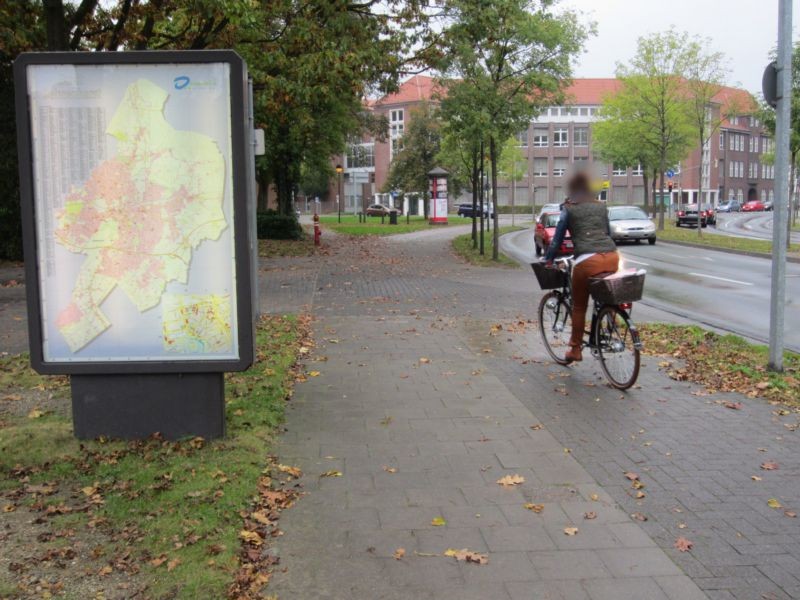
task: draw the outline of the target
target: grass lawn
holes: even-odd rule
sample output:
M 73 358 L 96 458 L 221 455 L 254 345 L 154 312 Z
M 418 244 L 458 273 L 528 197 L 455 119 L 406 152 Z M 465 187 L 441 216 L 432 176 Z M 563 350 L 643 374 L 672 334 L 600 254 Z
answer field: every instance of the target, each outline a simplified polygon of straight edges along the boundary
M 291 497 L 267 491 L 273 483 L 293 476 L 290 467 L 269 464 L 270 447 L 295 380 L 304 378 L 294 366 L 297 358 L 309 344 L 307 318 L 265 317 L 258 323 L 256 363 L 246 372 L 226 375 L 227 438 L 215 442 L 198 438 L 169 443 L 156 437 L 140 443 L 102 440 L 83 442 L 73 439 L 66 378 L 41 377 L 31 371 L 24 356 L 0 357 L 0 384 L 3 390 L 0 405 L 0 520 L 12 534 L 3 539 L 0 557 L 4 577 L 0 578 L 0 598 L 12 586 L 23 590 L 32 574 L 39 580 L 60 581 L 57 597 L 95 598 L 97 593 L 116 597 L 122 584 L 130 595 L 146 587 L 145 598 L 226 598 L 239 585 L 260 587 L 269 578 L 258 546 L 271 534 L 277 514 L 275 503 L 291 504 Z M 71 565 L 66 570 L 57 568 L 59 557 Z M 248 554 L 257 567 L 247 564 Z
M 309 235 L 305 235 L 301 240 L 271 240 L 259 239 L 259 256 L 265 258 L 311 256 L 318 250 L 314 245 L 313 234 Z
M 666 241 L 674 241 L 695 243 L 714 248 L 729 249 L 770 254 L 772 250 L 772 242 L 768 240 L 761 240 L 708 233 L 708 229 L 702 231 L 702 235 L 699 238 L 696 228 L 683 227 L 679 228 L 672 223 L 665 223 L 665 231 L 657 231 L 657 238 Z M 790 252 L 800 254 L 800 244 L 793 244 Z
M 521 265 L 517 262 L 501 253 L 500 252 L 498 261 L 492 260 L 493 238 L 492 231 L 484 232 L 484 255 L 480 255 L 479 250 L 473 248 L 471 233 L 458 236 L 452 240 L 452 246 L 456 254 L 472 264 L 479 266 L 500 266 L 512 268 L 517 268 Z M 499 235 L 501 235 L 523 229 L 525 227 L 515 226 L 505 226 L 499 228 Z
M 736 335 L 720 335 L 695 326 L 684 326 L 660 324 L 646 324 L 640 326 L 641 336 L 644 343 L 645 353 L 679 359 L 685 366 L 674 365 L 670 359 L 659 363 L 673 379 L 703 384 L 710 391 L 737 391 L 751 397 L 760 397 L 800 408 L 800 355 L 787 351 L 784 355 L 784 373 L 775 373 L 767 370 L 768 346 L 749 343 Z
M 398 216 L 398 225 L 389 225 L 389 216 L 385 217 L 382 225 L 380 217 L 368 217 L 366 223 L 359 223 L 357 215 L 342 215 L 340 224 L 336 215 L 325 215 L 320 217 L 320 222 L 324 227 L 346 235 L 389 235 L 406 233 L 433 228 L 423 216 L 410 216 L 408 224 L 405 216 Z M 449 224 L 462 224 L 463 219 L 450 214 Z

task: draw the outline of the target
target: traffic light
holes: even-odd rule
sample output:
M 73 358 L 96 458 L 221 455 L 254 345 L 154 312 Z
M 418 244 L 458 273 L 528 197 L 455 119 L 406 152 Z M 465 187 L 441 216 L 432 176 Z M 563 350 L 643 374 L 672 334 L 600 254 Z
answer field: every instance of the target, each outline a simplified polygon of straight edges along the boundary
M 673 191 L 673 182 L 668 182 L 668 191 L 671 192 Z

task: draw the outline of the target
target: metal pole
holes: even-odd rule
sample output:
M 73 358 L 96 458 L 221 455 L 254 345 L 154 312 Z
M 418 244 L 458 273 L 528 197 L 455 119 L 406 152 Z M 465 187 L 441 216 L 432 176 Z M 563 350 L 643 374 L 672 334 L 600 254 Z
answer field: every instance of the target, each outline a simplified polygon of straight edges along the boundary
M 780 0 L 779 7 L 777 68 L 778 74 L 777 90 L 778 96 L 776 119 L 775 197 L 773 232 L 770 313 L 770 336 L 768 369 L 779 372 L 783 371 L 785 280 L 787 229 L 789 190 L 789 153 L 792 82 L 792 0 Z

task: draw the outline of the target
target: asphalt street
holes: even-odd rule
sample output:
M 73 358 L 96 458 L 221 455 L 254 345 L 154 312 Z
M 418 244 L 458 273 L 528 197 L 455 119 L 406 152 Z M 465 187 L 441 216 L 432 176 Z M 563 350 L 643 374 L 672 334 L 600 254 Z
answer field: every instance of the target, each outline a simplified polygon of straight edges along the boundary
M 718 213 L 716 227 L 708 227 L 704 232 L 760 239 L 772 240 L 773 212 L 758 212 L 754 213 Z M 792 241 L 800 244 L 800 232 L 792 232 Z
M 771 271 L 771 260 L 717 251 L 687 247 L 659 242 L 656 246 L 630 244 L 621 246 L 620 250 L 626 266 L 644 268 L 647 272 L 643 304 L 725 331 L 763 342 L 768 342 Z M 800 265 L 788 262 L 786 285 L 787 290 L 785 339 L 787 348 L 800 352 Z M 501 248 L 508 255 L 525 264 L 535 260 L 531 230 L 509 233 L 501 239 Z

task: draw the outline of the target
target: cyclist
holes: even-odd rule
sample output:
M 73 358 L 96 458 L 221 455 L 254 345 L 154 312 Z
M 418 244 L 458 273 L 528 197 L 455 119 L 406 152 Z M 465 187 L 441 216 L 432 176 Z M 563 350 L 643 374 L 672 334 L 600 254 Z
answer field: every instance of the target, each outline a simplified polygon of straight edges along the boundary
M 619 256 L 616 250 L 616 245 L 610 235 L 610 227 L 606 206 L 595 198 L 591 191 L 590 181 L 586 173 L 580 172 L 572 176 L 568 184 L 569 200 L 564 203 L 554 237 L 544 259 L 548 266 L 552 266 L 553 260 L 562 244 L 566 231 L 570 231 L 574 249 L 574 264 L 572 278 L 572 333 L 565 359 L 570 362 L 582 360 L 582 344 L 589 296 L 588 283 L 589 278 L 604 273 L 618 271 Z

